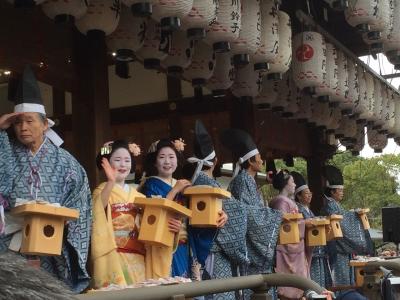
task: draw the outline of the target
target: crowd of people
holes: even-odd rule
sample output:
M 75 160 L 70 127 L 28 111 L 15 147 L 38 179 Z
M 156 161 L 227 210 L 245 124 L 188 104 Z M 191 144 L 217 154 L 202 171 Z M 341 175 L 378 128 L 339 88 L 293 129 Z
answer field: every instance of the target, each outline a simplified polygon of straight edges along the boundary
M 176 217 L 168 219 L 168 229 L 175 234 L 174 245 L 170 247 L 145 244 L 138 240 L 142 212 L 135 204 L 135 197 L 166 198 L 187 206 L 187 200 L 182 193 L 188 186 L 203 185 L 221 187 L 213 175 L 218 159 L 212 139 L 201 121 L 195 121 L 193 153 L 182 165 L 184 140 L 164 138 L 154 142 L 145 154 L 144 165 L 145 175 L 137 189 L 126 182 L 128 175 L 135 172 L 135 158 L 141 151 L 136 144 L 121 140 L 105 143 L 93 161 L 106 175 L 106 180 L 91 193 L 85 171 L 72 155 L 60 147 L 61 139 L 49 128 L 55 123 L 47 119 L 37 83 L 29 67 L 25 72 L 15 100 L 15 112 L 0 117 L 0 206 L 1 222 L 0 251 L 18 251 L 18 222 L 8 213 L 17 201 L 41 199 L 79 210 L 79 220 L 66 222 L 61 256 L 40 256 L 41 267 L 62 281 L 77 294 L 89 288 L 99 289 L 112 284 L 126 286 L 152 278 L 178 276 L 202 280 L 275 272 L 293 274 L 311 279 L 329 290 L 333 286 L 344 287 L 337 295 L 343 299 L 366 299 L 351 288 L 354 283 L 354 273 L 348 263 L 353 254 L 371 254 L 372 246 L 368 232 L 362 229 L 357 214 L 343 209 L 340 203 L 343 197 L 343 179 L 339 170 L 332 166 L 325 167 L 326 187 L 322 215 L 338 214 L 343 216 L 342 227 L 344 238 L 328 242 L 328 246 L 308 247 L 305 242 L 305 228 L 314 215 L 310 208 L 312 194 L 304 179 L 299 173 L 282 170 L 273 172 L 271 176 L 272 185 L 280 193 L 266 205 L 255 179 L 257 173 L 263 170 L 263 160 L 250 134 L 238 129 L 226 129 L 220 136 L 222 144 L 238 158 L 229 187 L 231 198 L 223 201 L 223 209 L 218 212 L 217 226 L 213 228 L 191 227 L 187 219 Z M 300 237 L 299 244 L 278 245 L 279 230 L 288 213 L 302 213 L 305 219 L 299 221 Z M 288 287 L 277 287 L 268 291 L 274 299 L 301 299 L 303 291 Z M 205 297 L 205 299 L 249 299 L 251 290 L 228 292 Z M 181 178 L 173 178 L 178 172 Z

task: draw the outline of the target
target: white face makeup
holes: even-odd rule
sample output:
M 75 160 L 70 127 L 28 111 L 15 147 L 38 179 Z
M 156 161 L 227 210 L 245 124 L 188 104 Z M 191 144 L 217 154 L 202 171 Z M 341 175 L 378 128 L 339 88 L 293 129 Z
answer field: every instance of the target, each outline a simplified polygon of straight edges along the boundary
M 117 170 L 116 179 L 116 181 L 120 183 L 125 181 L 126 177 L 129 175 L 131 168 L 131 156 L 127 149 L 121 148 L 120 148 L 114 152 L 113 153 L 110 158 L 110 164 L 113 169 Z
M 177 167 L 177 157 L 175 152 L 172 148 L 168 147 L 165 147 L 159 150 L 156 160 L 156 162 L 155 166 L 158 172 L 159 177 L 168 179 L 172 178 L 172 175 L 175 171 Z
M 285 188 L 290 195 L 294 194 L 296 185 L 295 184 L 295 183 L 292 176 L 290 176 L 290 179 L 289 177 L 288 182 Z

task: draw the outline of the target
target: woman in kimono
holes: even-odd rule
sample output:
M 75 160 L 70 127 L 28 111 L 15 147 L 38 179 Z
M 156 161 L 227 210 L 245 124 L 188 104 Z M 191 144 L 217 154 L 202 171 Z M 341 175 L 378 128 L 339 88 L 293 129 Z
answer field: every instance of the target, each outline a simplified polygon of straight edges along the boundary
M 280 225 L 282 220 L 282 214 L 278 211 L 265 206 L 262 196 L 255 179 L 257 172 L 261 171 L 263 167 L 263 161 L 255 143 L 250 135 L 245 131 L 238 129 L 227 129 L 221 133 L 221 143 L 228 149 L 233 151 L 238 160 L 235 167 L 232 180 L 229 185 L 228 189 L 234 198 L 239 202 L 246 221 L 245 226 L 237 229 L 239 233 L 244 230 L 246 235 L 245 242 L 246 260 L 239 259 L 234 262 L 234 271 L 235 276 L 253 275 L 263 273 L 272 273 L 274 270 L 274 260 L 275 250 L 278 238 Z M 245 299 L 250 299 L 252 292 L 249 290 L 244 290 Z M 276 290 L 273 288 L 269 292 L 276 300 Z M 230 221 L 236 214 L 234 211 L 231 216 L 228 211 Z
M 323 200 L 322 214 L 328 216 L 334 214 L 343 216 L 341 223 L 341 227 L 343 234 L 343 238 L 338 240 L 328 242 L 328 249 L 329 259 L 332 269 L 333 286 L 350 286 L 354 285 L 355 279 L 354 269 L 349 264 L 354 254 L 359 255 L 373 254 L 373 248 L 371 239 L 368 231 L 363 229 L 360 218 L 355 211 L 347 211 L 342 207 L 340 203 L 343 199 L 343 195 L 344 183 L 342 174 L 340 170 L 333 166 L 325 166 L 324 171 L 326 182 L 326 188 Z M 346 290 L 337 293 L 337 299 L 352 299 L 357 300 L 366 298 L 355 291 L 351 290 Z
M 330 270 L 328 255 L 327 251 L 326 246 L 319 246 L 311 248 L 311 247 L 306 248 L 308 261 L 310 264 L 311 251 L 312 253 L 311 263 L 310 270 L 310 276 L 312 280 L 316 282 L 321 286 L 327 288 L 332 286 L 332 280 Z M 291 174 L 292 175 L 296 185 L 295 192 L 295 200 L 298 206 L 299 212 L 303 214 L 304 219 L 314 218 L 315 217 L 314 213 L 310 210 L 310 204 L 312 200 L 312 194 L 306 182 L 301 174 L 293 171 Z
M 307 260 L 305 243 L 304 241 L 305 225 L 304 221 L 299 221 L 300 238 L 300 242 L 296 244 L 278 245 L 276 249 L 276 272 L 279 273 L 293 274 L 308 278 L 310 278 L 309 269 L 309 264 Z M 279 195 L 272 199 L 270 203 L 270 206 L 284 213 L 299 213 L 297 205 L 290 197 L 292 197 L 295 191 L 295 184 L 292 176 L 285 170 L 281 170 L 273 176 L 273 187 L 279 191 Z M 278 292 L 280 299 L 302 299 L 303 291 L 295 288 L 287 287 L 278 287 Z
M 147 176 L 141 184 L 140 191 L 148 197 L 160 197 L 175 200 L 183 205 L 183 199 L 181 199 L 179 193 L 192 184 L 187 180 L 176 180 L 173 175 L 177 168 L 179 152 L 183 150 L 184 145 L 182 140 L 176 140 L 175 144 L 169 139 L 163 139 L 152 143 L 145 160 L 145 171 Z M 160 247 L 152 246 L 147 250 L 153 252 L 152 258 L 152 262 L 149 261 L 153 266 L 153 277 L 164 277 L 175 276 L 190 277 L 190 272 L 189 251 L 186 224 L 176 217 L 169 220 L 169 227 L 170 231 L 177 233 L 176 238 L 177 247 L 172 248 L 170 247 Z M 157 260 L 167 264 L 169 263 L 169 268 L 164 268 L 161 270 L 154 269 L 158 264 Z
M 144 245 L 138 241 L 138 233 L 140 224 L 138 210 L 134 204 L 135 197 L 145 197 L 125 182 L 127 176 L 135 171 L 134 157 L 140 154 L 139 146 L 118 140 L 104 145 L 97 157 L 97 166 L 104 170 L 107 180 L 99 185 L 93 192 L 93 231 L 91 240 L 92 284 L 95 289 L 113 284 L 125 286 L 145 280 L 145 252 Z

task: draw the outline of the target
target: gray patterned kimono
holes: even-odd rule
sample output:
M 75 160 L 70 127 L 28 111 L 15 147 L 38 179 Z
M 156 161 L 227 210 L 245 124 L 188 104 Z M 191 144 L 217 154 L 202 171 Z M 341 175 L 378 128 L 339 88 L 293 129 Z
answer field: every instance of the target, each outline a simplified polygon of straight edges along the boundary
M 251 275 L 263 273 L 272 273 L 274 268 L 274 262 L 275 250 L 279 234 L 279 230 L 282 219 L 282 214 L 278 211 L 264 206 L 260 192 L 259 192 L 254 178 L 248 174 L 246 170 L 241 170 L 237 176 L 232 180 L 228 188 L 231 192 L 233 197 L 239 200 L 244 206 L 247 213 L 247 230 L 246 235 L 247 253 L 249 261 L 248 267 L 241 266 L 242 275 Z M 246 291 L 246 299 L 250 296 Z M 272 295 L 276 297 L 274 290 Z
M 228 220 L 224 227 L 220 229 L 215 238 L 211 248 L 211 252 L 207 260 L 206 267 L 206 272 L 210 279 L 219 279 L 232 277 L 235 273 L 235 267 L 239 265 L 248 265 L 249 261 L 247 258 L 246 243 L 246 233 L 247 223 L 246 212 L 243 206 L 233 198 L 223 201 L 223 209 L 228 216 Z M 215 179 L 211 178 L 201 171 L 193 185 L 207 185 L 215 187 L 220 187 L 220 185 Z M 207 296 L 206 299 L 221 300 L 235 300 L 235 292 L 226 292 L 228 293 L 216 294 L 211 296 Z
M 326 246 L 317 246 L 313 247 L 311 264 L 310 271 L 310 275 L 312 280 L 316 282 L 321 286 L 327 288 L 332 285 L 332 278 L 330 270 L 328 255 Z M 299 212 L 302 213 L 305 219 L 316 217 L 315 216 L 312 211 L 306 207 L 298 203 Z
M 14 143 L 10 141 L 6 132 L 0 129 L 0 200 L 8 206 L 7 210 L 15 206 L 16 199 L 20 198 L 29 200 L 42 199 L 52 203 L 59 203 L 63 206 L 79 210 L 79 218 L 75 221 L 69 221 L 65 228 L 62 255 L 49 257 L 41 257 L 41 266 L 59 279 L 65 282 L 76 292 L 82 292 L 89 284 L 89 276 L 86 270 L 86 265 L 90 239 L 91 217 L 91 194 L 86 173 L 80 164 L 65 150 L 55 146 L 47 137 L 35 156 L 23 145 L 16 141 Z M 0 240 L 0 252 L 7 251 L 12 235 L 1 235 Z
M 325 196 L 324 203 L 321 213 L 328 216 L 334 214 L 342 215 L 343 219 L 341 222 L 341 226 L 343 234 L 343 238 L 335 241 L 328 242 L 328 247 L 329 259 L 331 264 L 332 270 L 333 284 L 336 286 L 346 286 L 353 285 L 355 280 L 353 267 L 348 266 L 353 254 L 362 255 L 371 254 L 373 251 L 372 241 L 367 230 L 364 230 L 360 219 L 356 212 L 346 211 L 340 204 L 330 197 Z

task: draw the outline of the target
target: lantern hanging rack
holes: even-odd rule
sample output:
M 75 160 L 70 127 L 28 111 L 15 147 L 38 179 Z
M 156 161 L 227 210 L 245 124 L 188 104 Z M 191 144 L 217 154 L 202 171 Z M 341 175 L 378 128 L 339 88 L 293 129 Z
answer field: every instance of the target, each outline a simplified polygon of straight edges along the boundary
M 351 51 L 342 44 L 314 20 L 307 14 L 301 10 L 297 10 L 296 15 L 297 19 L 302 23 L 306 25 L 312 26 L 328 40 L 338 48 L 343 51 L 346 55 L 353 59 L 357 64 L 362 66 L 366 71 L 370 73 L 388 87 L 395 93 L 400 96 L 400 92 L 387 81 L 384 77 L 380 75 L 376 72 L 370 67 L 361 60 Z

